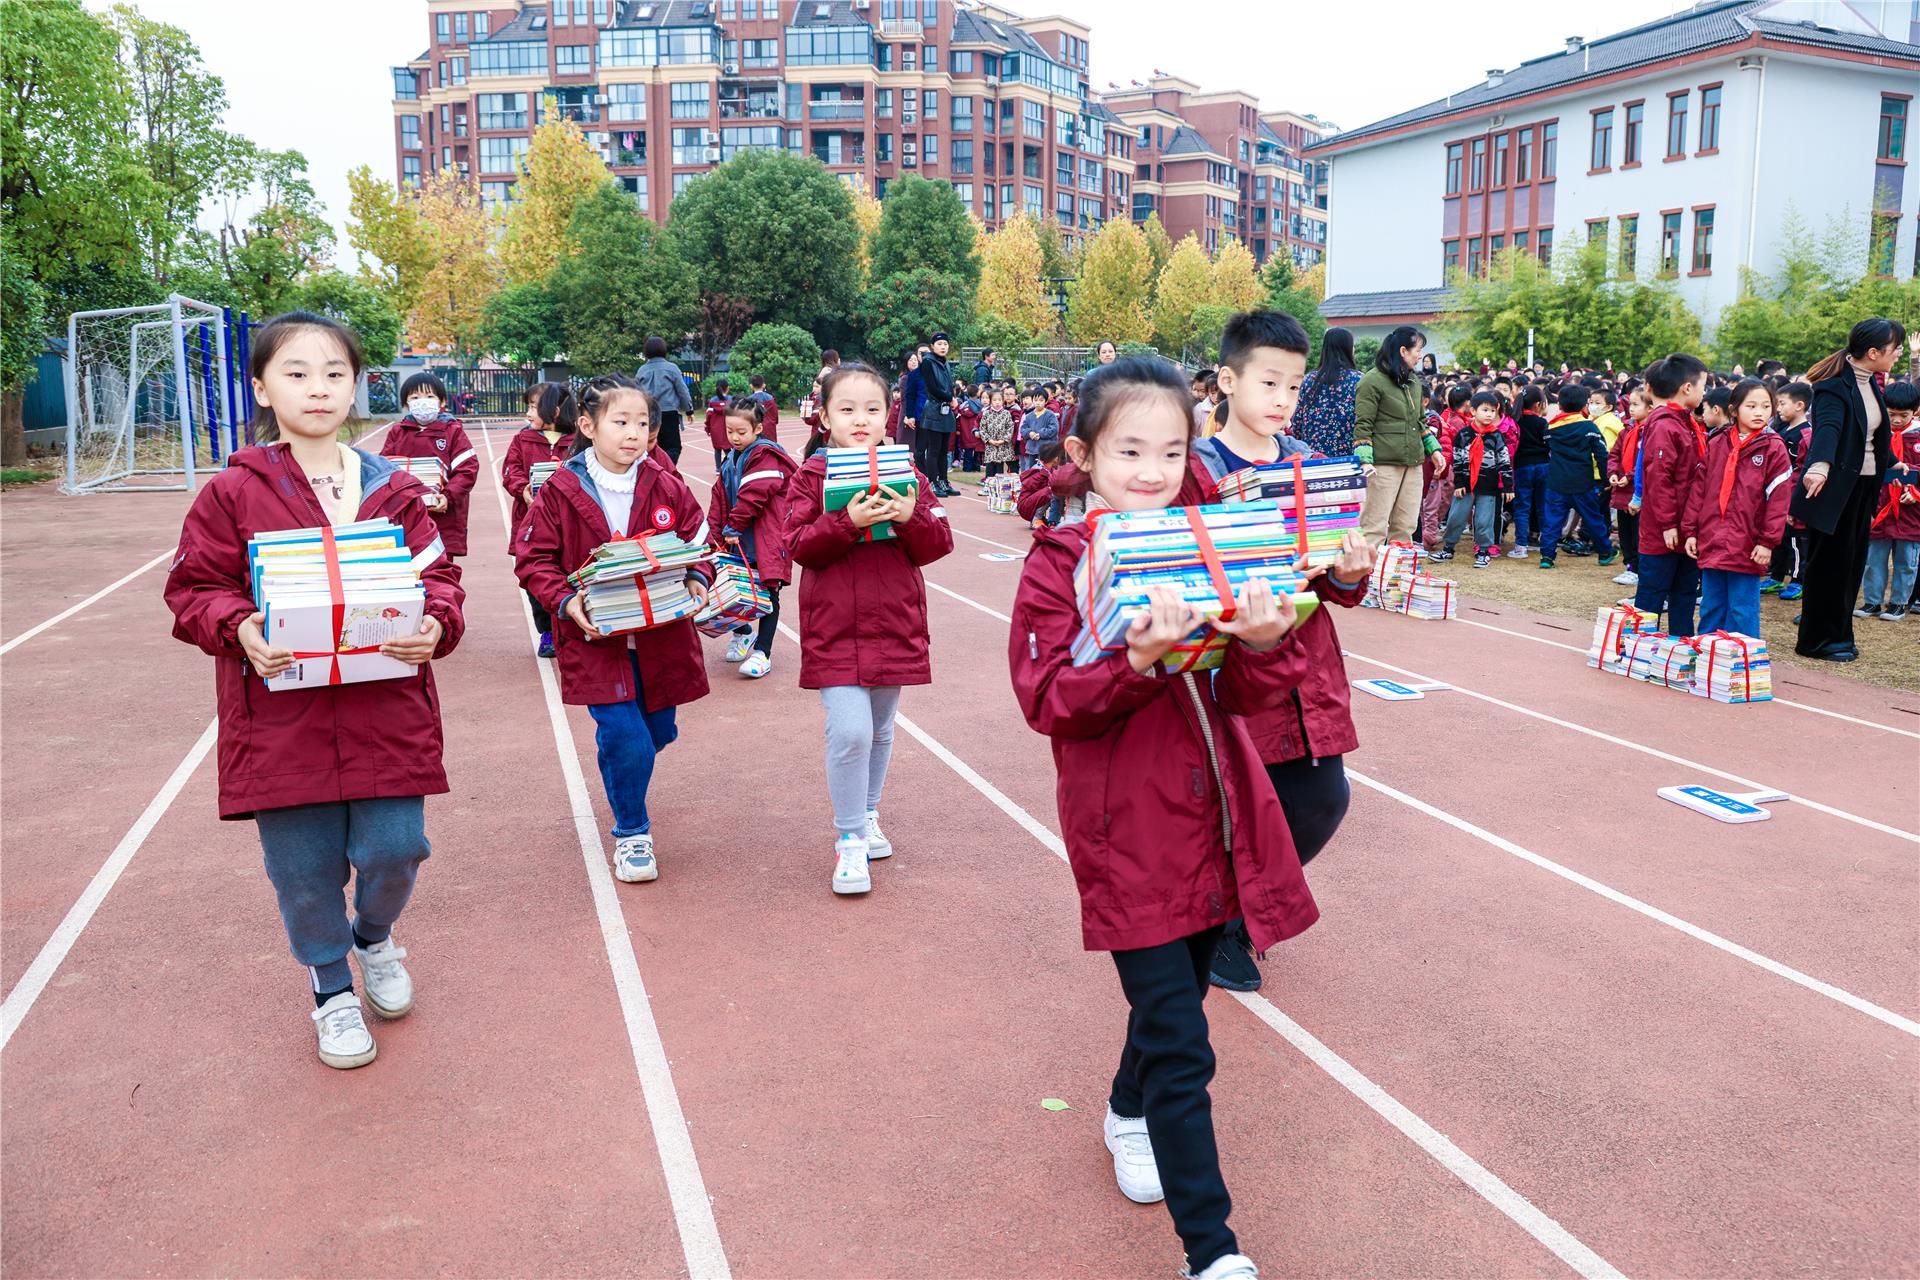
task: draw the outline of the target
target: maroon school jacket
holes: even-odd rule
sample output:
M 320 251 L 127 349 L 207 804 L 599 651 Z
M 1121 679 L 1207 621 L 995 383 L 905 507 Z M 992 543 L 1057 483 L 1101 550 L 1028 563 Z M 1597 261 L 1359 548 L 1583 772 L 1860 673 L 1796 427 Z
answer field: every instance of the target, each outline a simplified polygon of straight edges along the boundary
M 1022 519 L 1030 521 L 1044 513 L 1055 496 L 1051 482 L 1051 471 L 1043 465 L 1030 468 L 1021 474 L 1020 489 L 1015 501 L 1016 512 Z
M 669 474 L 679 479 L 681 474 L 676 464 L 672 458 L 663 448 L 656 444 L 645 457 L 654 462 Z
M 1072 576 L 1090 535 L 1084 523 L 1039 534 L 1024 565 L 1009 637 L 1009 661 L 1015 694 L 1030 726 L 1052 739 L 1061 830 L 1081 900 L 1084 947 L 1090 950 L 1123 950 L 1162 945 L 1244 914 L 1256 951 L 1304 931 L 1318 916 L 1281 808 L 1241 716 L 1278 707 L 1305 673 L 1306 654 L 1291 637 L 1263 655 L 1233 644 L 1218 672 L 1179 676 L 1138 674 L 1121 651 L 1075 667 L 1070 649 L 1082 621 Z M 1222 798 L 1232 834 L 1223 831 Z
M 750 444 L 733 505 L 727 506 L 725 478 L 717 478 L 711 487 L 707 518 L 711 543 L 719 550 L 730 551 L 722 532 L 729 527 L 741 536 L 743 553 L 750 544 L 753 568 L 765 582 L 780 584 L 792 581 L 792 562 L 786 546 L 789 484 L 798 464 L 782 447 L 759 439 Z M 734 464 L 730 454 L 723 468 Z
M 952 552 L 953 536 L 941 499 L 932 493 L 924 476 L 916 475 L 919 496 L 912 517 L 889 538 L 867 542 L 844 510 L 824 511 L 822 505 L 826 459 L 824 450 L 801 464 L 788 489 L 787 550 L 793 563 L 806 569 L 799 579 L 802 656 L 799 686 L 812 689 L 839 686 L 882 687 L 931 683 L 931 668 L 925 585 L 919 568 Z
M 258 533 L 328 524 L 309 481 L 283 444 L 243 448 L 201 489 L 188 512 L 163 595 L 175 618 L 173 635 L 215 657 L 220 817 L 246 819 L 259 810 L 362 799 L 446 793 L 439 703 L 430 666 L 422 664 L 415 676 L 313 689 L 269 691 L 247 662 L 236 637 L 239 626 L 257 607 L 252 597 L 246 543 Z M 382 457 L 360 452 L 363 494 L 356 520 L 386 517 L 403 529 L 409 550 L 432 555 L 422 574 L 428 612 L 444 629 L 434 657 L 452 652 L 464 629 L 459 573 L 422 502 L 426 487 Z
M 1737 430 L 1729 426 L 1709 437 L 1706 460 L 1696 467 L 1689 505 L 1681 524 L 1681 537 L 1697 539 L 1696 557 L 1700 567 L 1760 576 L 1768 565 L 1752 561 L 1754 547 L 1777 548 L 1785 533 L 1793 470 L 1789 450 L 1778 434 L 1765 428 L 1739 443 Z M 1724 514 L 1719 502 L 1730 454 L 1737 449 L 1733 480 Z
M 1920 542 L 1920 426 L 1911 426 L 1891 439 L 1894 466 L 1888 470 L 1892 481 L 1881 486 L 1871 538 L 1877 539 Z M 1900 502 L 1902 493 L 1911 493 L 1915 502 Z M 1906 467 L 1904 473 L 1897 468 Z
M 711 443 L 717 453 L 725 453 L 730 447 L 726 435 L 726 410 L 730 400 L 726 397 L 716 396 L 707 401 L 705 417 L 705 427 Z
M 1640 444 L 1642 459 L 1642 509 L 1639 519 L 1639 550 L 1641 554 L 1668 554 L 1663 533 L 1669 529 L 1678 530 L 1691 498 L 1694 478 L 1704 452 L 1701 436 L 1705 434 L 1691 414 L 1667 402 L 1656 406 L 1645 422 Z
M 971 450 L 981 450 L 983 446 L 978 430 L 981 415 L 979 408 L 972 407 L 976 402 L 970 398 L 961 401 L 956 413 L 957 444 L 959 448 Z
M 519 431 L 510 442 L 501 465 L 501 480 L 510 497 L 512 507 L 508 529 L 509 553 L 513 551 L 514 539 L 531 507 L 523 495 L 530 481 L 532 465 L 541 462 L 564 462 L 570 456 L 577 438 L 574 434 L 562 434 L 551 445 L 540 430 L 528 426 Z
M 1609 507 L 1615 510 L 1627 510 L 1631 505 L 1636 464 L 1647 424 L 1629 422 L 1618 435 L 1609 450 L 1607 472 L 1609 482 L 1616 477 L 1623 477 L 1627 483 L 1617 487 L 1609 483 L 1607 489 Z
M 383 457 L 439 457 L 445 471 L 443 490 L 448 509 L 441 513 L 428 513 L 436 525 L 451 556 L 466 555 L 470 496 L 478 477 L 477 456 L 460 420 L 443 414 L 433 422 L 424 425 L 409 417 L 399 418 L 388 431 L 380 447 Z
M 699 638 L 690 619 L 680 619 L 655 628 L 605 637 L 584 632 L 565 615 L 565 604 L 576 591 L 566 580 L 596 549 L 614 536 L 598 500 L 582 454 L 570 460 L 544 486 L 516 545 L 515 572 L 523 588 L 551 614 L 563 703 L 599 706 L 633 699 L 632 672 L 627 655 L 630 639 L 638 658 L 644 703 L 648 712 L 691 702 L 709 692 Z M 699 504 L 683 481 L 659 468 L 651 458 L 642 458 L 629 522 L 622 534 L 630 537 L 670 531 L 690 542 L 705 543 L 709 534 Z M 703 582 L 711 581 L 709 569 L 701 565 L 689 572 Z

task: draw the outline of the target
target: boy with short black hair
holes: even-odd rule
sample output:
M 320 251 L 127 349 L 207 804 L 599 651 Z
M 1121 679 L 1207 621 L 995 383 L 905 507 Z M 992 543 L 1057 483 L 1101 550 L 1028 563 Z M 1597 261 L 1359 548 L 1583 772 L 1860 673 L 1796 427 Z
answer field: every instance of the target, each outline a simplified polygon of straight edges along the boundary
M 1809 419 L 1812 396 L 1810 384 L 1792 381 L 1775 392 L 1776 415 L 1770 427 L 1785 443 L 1796 474 L 1803 465 L 1812 434 Z M 1792 601 L 1801 598 L 1802 587 L 1798 580 L 1807 551 L 1807 530 L 1803 522 L 1795 521 L 1789 516 L 1786 535 L 1774 550 L 1768 573 L 1759 587 L 1762 594 L 1778 594 L 1782 600 Z
M 1905 618 L 1920 568 L 1920 423 L 1916 423 L 1916 411 L 1920 409 L 1920 388 L 1905 381 L 1887 383 L 1884 393 L 1887 419 L 1894 459 L 1882 482 L 1880 504 L 1873 519 L 1863 582 L 1863 604 L 1854 614 L 1861 617 L 1877 615 L 1881 620 L 1896 621 Z
M 1029 390 L 1021 397 L 1025 411 L 1018 422 L 1021 441 L 1022 471 L 1041 464 L 1041 455 L 1047 446 L 1059 441 L 1059 419 L 1048 409 L 1045 390 Z
M 1497 394 L 1482 391 L 1472 398 L 1472 415 L 1467 429 L 1455 432 L 1452 454 L 1452 500 L 1435 560 L 1451 560 L 1458 539 L 1471 514 L 1475 543 L 1475 568 L 1486 568 L 1497 551 L 1497 517 L 1502 494 L 1512 494 L 1513 458 L 1500 424 L 1503 406 Z
M 1549 457 L 1546 511 L 1539 569 L 1553 569 L 1569 508 L 1577 512 L 1594 537 L 1601 567 L 1612 564 L 1619 558 L 1608 530 L 1607 510 L 1600 500 L 1594 475 L 1606 473 L 1608 449 L 1600 429 L 1585 415 L 1590 393 L 1585 386 L 1575 383 L 1563 387 L 1558 396 L 1559 414 L 1550 420 L 1547 434 Z

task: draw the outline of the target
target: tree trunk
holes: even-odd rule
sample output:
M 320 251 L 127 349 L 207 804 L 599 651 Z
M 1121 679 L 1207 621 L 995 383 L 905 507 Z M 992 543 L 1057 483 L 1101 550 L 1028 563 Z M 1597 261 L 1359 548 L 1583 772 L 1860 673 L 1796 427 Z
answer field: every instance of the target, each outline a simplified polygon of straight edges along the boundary
M 0 466 L 13 467 L 23 466 L 27 461 L 24 433 L 24 391 L 13 391 L 0 398 Z

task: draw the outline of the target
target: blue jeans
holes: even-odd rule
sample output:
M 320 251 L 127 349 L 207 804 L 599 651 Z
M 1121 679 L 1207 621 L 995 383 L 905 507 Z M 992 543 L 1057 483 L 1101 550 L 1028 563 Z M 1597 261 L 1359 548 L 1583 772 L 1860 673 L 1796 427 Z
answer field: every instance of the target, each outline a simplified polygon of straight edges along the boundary
M 1542 559 L 1551 561 L 1556 558 L 1562 531 L 1569 509 L 1577 511 L 1593 537 L 1597 551 L 1603 557 L 1612 555 L 1615 549 L 1608 530 L 1607 509 L 1597 489 L 1590 488 L 1581 492 L 1570 494 L 1553 491 L 1547 493 L 1544 523 L 1538 531 L 1541 537 L 1540 552 Z
M 1540 463 L 1514 468 L 1515 493 L 1513 515 L 1516 532 L 1515 546 L 1539 545 L 1543 529 L 1547 499 L 1548 464 Z
M 1642 612 L 1656 615 L 1666 613 L 1666 631 L 1675 636 L 1694 635 L 1695 604 L 1699 589 L 1699 572 L 1695 561 L 1679 550 L 1659 554 L 1641 553 L 1634 604 Z
M 265 860 L 294 958 L 308 967 L 315 993 L 337 992 L 353 985 L 348 956 L 356 929 L 369 943 L 385 940 L 410 899 L 419 866 L 431 853 L 424 831 L 424 798 L 412 796 L 321 803 L 258 811 L 255 816 Z M 349 923 L 342 894 L 351 873 L 354 877 L 354 922 Z
M 1877 539 L 1869 540 L 1863 586 L 1863 598 L 1866 603 L 1905 606 L 1913 592 L 1917 573 L 1920 569 L 1920 541 Z M 1887 589 L 1891 569 L 1891 592 Z
M 588 710 L 596 724 L 596 740 L 599 768 L 614 820 L 612 834 L 616 840 L 651 831 L 646 801 L 657 753 L 677 738 L 676 709 L 670 706 L 654 712 L 645 711 L 642 677 L 634 652 L 628 652 L 634 675 L 634 697 L 624 702 L 589 705 Z
M 1441 545 L 1449 551 L 1455 546 L 1468 519 L 1470 510 L 1476 551 L 1488 551 L 1496 549 L 1496 523 L 1500 498 L 1493 494 L 1470 494 L 1453 498 L 1441 537 Z
M 1699 626 L 1702 634 L 1719 630 L 1755 637 L 1760 636 L 1759 575 L 1719 569 L 1700 569 Z

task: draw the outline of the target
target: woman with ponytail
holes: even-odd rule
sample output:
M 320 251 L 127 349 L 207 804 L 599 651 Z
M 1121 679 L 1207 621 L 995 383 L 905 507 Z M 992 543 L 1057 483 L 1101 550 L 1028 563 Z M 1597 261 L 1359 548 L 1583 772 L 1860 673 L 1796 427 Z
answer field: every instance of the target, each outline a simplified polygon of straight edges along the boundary
M 1797 654 L 1841 663 L 1856 660 L 1852 611 L 1865 571 L 1867 548 L 1881 478 L 1893 462 L 1883 382 L 1897 363 L 1909 337 L 1902 323 L 1877 317 L 1854 325 L 1846 347 L 1815 366 L 1807 375 L 1813 389 L 1812 435 L 1790 512 L 1810 529 Z

